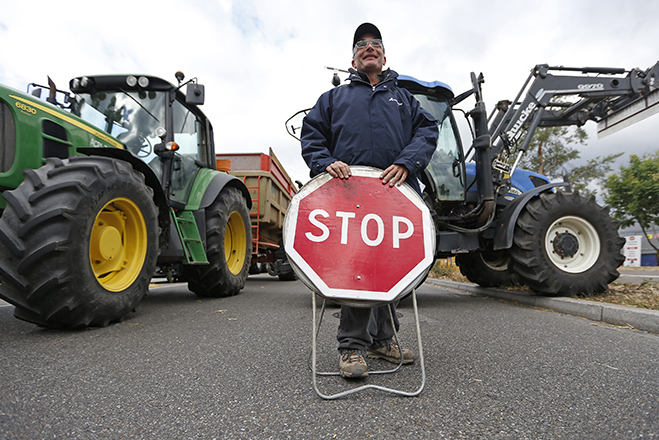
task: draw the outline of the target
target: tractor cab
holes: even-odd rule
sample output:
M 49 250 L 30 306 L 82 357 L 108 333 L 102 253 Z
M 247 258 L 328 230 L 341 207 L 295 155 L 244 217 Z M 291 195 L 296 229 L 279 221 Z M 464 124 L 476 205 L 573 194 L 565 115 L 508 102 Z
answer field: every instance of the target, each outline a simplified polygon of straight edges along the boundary
M 123 147 L 147 163 L 157 176 L 171 201 L 185 204 L 198 171 L 202 168 L 214 168 L 214 151 L 212 143 L 212 127 L 197 105 L 203 104 L 203 86 L 188 81 L 188 94 L 181 92 L 182 85 L 176 86 L 157 77 L 128 75 L 82 76 L 71 80 L 69 86 L 76 96 L 71 108 L 72 113 L 120 141 Z M 181 82 L 184 76 L 179 73 L 177 77 Z M 106 145 L 93 145 L 93 147 L 106 147 Z
M 437 202 L 465 201 L 470 204 L 477 201 L 476 166 L 475 161 L 466 161 L 463 152 L 460 135 L 452 111 L 452 107 L 456 101 L 461 101 L 469 92 L 455 98 L 450 86 L 438 81 L 430 82 L 418 80 L 410 76 L 400 75 L 398 81 L 400 86 L 409 90 L 427 111 L 431 113 L 439 122 L 439 136 L 436 150 L 425 172 L 425 177 L 430 181 L 425 184 L 430 186 L 429 194 L 436 190 L 435 198 Z M 518 168 L 513 176 L 509 176 L 504 197 L 503 204 L 526 192 L 538 186 L 549 183 L 549 179 L 541 174 Z
M 419 80 L 410 76 L 400 75 L 397 84 L 411 92 L 425 110 L 432 114 L 438 120 L 439 135 L 436 149 L 426 170 L 425 176 L 430 182 L 424 182 L 432 191 L 437 202 L 464 201 L 465 197 L 465 163 L 462 145 L 457 125 L 452 113 L 451 101 L 454 96 L 452 89 L 447 85 L 439 81 L 429 82 Z

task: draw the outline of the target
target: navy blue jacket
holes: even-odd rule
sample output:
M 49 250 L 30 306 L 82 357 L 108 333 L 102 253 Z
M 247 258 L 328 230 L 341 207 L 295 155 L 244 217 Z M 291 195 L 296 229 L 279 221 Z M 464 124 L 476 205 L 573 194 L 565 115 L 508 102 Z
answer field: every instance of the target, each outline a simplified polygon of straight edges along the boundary
M 406 182 L 421 194 L 418 177 L 429 162 L 436 147 L 438 132 L 436 119 L 422 108 L 417 100 L 406 90 L 397 86 L 397 73 L 389 69 L 379 76 L 380 82 L 372 87 L 366 74 L 350 69 L 350 83 L 335 88 L 321 95 L 315 106 L 304 119 L 301 134 L 302 156 L 310 168 L 312 177 L 324 172 L 329 164 L 339 160 L 351 165 L 364 165 L 385 169 L 393 164 L 404 165 L 410 172 Z

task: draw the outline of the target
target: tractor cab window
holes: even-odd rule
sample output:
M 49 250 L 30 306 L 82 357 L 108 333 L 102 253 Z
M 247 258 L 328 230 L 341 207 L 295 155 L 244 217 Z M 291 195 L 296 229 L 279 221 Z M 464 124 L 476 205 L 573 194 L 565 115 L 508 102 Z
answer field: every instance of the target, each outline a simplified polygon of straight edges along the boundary
M 206 131 L 203 121 L 184 105 L 178 101 L 174 101 L 172 105 L 173 115 L 173 130 L 174 140 L 179 146 L 174 158 L 170 191 L 170 199 L 186 204 L 192 183 L 199 169 L 208 165 L 208 148 Z
M 90 94 L 83 93 L 77 95 L 78 104 L 77 115 L 88 122 L 113 136 L 126 145 L 129 150 L 148 163 L 156 157 L 153 150 L 153 146 L 161 141 L 155 134 L 157 127 L 165 127 L 165 94 L 152 91 L 129 92 L 119 91 L 102 91 Z
M 460 201 L 465 199 L 465 174 L 462 147 L 452 115 L 451 108 L 446 100 L 424 95 L 415 95 L 421 106 L 435 117 L 438 121 L 439 135 L 436 149 L 427 168 L 437 191 L 438 201 Z

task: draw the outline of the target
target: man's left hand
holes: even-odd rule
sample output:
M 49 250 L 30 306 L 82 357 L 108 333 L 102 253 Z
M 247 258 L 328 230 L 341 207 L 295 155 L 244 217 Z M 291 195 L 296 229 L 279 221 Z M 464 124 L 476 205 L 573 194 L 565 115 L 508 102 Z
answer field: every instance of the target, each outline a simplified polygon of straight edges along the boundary
M 389 183 L 392 188 L 394 185 L 399 186 L 403 184 L 409 174 L 409 170 L 405 166 L 393 164 L 384 170 L 380 176 L 380 179 L 382 179 L 382 183 L 385 184 Z

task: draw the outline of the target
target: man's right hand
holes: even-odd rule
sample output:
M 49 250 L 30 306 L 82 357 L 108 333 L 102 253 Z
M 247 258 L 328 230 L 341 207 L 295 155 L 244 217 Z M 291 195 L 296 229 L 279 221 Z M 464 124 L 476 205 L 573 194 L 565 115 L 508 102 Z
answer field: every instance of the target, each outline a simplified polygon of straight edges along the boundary
M 341 161 L 336 161 L 326 167 L 326 171 L 334 178 L 347 179 L 351 176 L 350 166 Z

